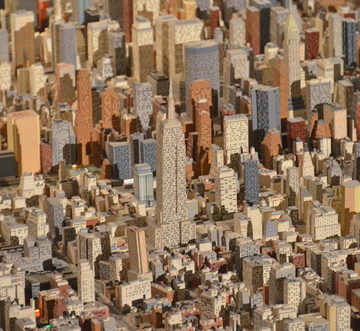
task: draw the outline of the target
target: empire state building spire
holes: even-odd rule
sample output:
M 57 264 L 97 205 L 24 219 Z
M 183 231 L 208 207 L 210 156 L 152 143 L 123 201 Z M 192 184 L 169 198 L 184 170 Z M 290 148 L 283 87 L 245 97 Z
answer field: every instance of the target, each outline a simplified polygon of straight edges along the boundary
M 173 86 L 171 78 L 170 81 L 169 91 L 168 102 L 168 118 L 169 120 L 173 120 L 176 119 L 175 104 L 173 94 Z

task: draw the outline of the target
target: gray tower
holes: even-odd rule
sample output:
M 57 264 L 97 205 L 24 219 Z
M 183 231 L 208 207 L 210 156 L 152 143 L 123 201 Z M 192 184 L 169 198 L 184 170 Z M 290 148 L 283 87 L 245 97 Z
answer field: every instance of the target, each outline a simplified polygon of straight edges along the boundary
M 61 24 L 59 28 L 59 46 L 58 50 L 59 52 L 58 63 L 64 63 L 73 64 L 76 69 L 77 61 L 77 50 L 76 25 L 70 22 L 69 23 Z
M 267 86 L 259 85 L 258 87 L 252 90 L 251 94 L 252 116 L 252 129 L 254 133 L 254 142 L 253 144 L 259 151 L 260 145 L 266 134 L 268 130 L 276 129 L 281 132 L 280 112 L 279 105 L 279 88 Z
M 246 159 L 244 163 L 244 171 L 245 193 L 245 201 L 251 205 L 257 204 L 259 201 L 259 191 L 258 168 L 258 161 L 252 156 L 249 157 L 251 158 Z
M 52 127 L 51 132 L 52 155 L 53 159 L 53 165 L 56 166 L 61 160 L 65 160 L 66 164 L 72 164 L 76 163 L 76 139 L 74 131 L 72 125 L 69 121 L 63 120 L 55 120 Z

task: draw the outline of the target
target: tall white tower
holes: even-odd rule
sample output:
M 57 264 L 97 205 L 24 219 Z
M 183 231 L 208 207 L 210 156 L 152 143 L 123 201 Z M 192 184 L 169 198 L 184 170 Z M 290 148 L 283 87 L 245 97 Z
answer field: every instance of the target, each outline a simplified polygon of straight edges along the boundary
M 187 241 L 185 233 L 182 234 L 181 223 L 185 221 L 187 216 L 186 203 L 186 155 L 184 134 L 181 123 L 176 117 L 174 101 L 172 90 L 172 85 L 170 82 L 170 91 L 168 105 L 168 115 L 166 119 L 161 122 L 157 138 L 158 143 L 157 148 L 157 195 L 156 222 L 158 229 L 154 244 L 158 247 L 173 247 L 182 242 Z
M 300 59 L 299 47 L 300 37 L 298 27 L 294 17 L 290 14 L 287 19 L 285 23 L 284 34 L 284 46 L 283 44 L 285 62 L 287 66 L 288 70 L 288 75 L 289 91 L 292 97 L 296 97 L 300 96 L 300 82 L 301 78 Z

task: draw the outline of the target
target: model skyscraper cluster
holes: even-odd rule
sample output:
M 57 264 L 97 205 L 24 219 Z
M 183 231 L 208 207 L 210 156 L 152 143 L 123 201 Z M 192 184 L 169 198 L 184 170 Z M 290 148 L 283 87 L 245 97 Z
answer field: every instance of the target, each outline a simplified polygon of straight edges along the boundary
M 360 14 L 358 1 L 323 0 L 11 0 L 0 1 L 0 331 L 50 330 L 65 331 L 163 330 L 338 331 L 360 330 Z

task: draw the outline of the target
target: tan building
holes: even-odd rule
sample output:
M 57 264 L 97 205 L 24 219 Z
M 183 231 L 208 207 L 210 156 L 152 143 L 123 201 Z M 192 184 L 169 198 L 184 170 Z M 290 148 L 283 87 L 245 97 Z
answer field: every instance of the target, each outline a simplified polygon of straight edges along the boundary
M 256 256 L 244 258 L 243 263 L 243 280 L 245 284 L 250 291 L 251 294 L 255 293 L 259 288 L 264 286 L 268 284 L 270 278 L 270 274 L 271 268 L 275 260 L 271 257 L 264 255 Z
M 84 303 L 87 303 L 95 301 L 95 276 L 90 264 L 89 261 L 83 259 L 79 261 L 78 266 L 78 276 L 77 280 L 78 288 L 78 292 L 80 300 Z
M 308 215 L 306 219 L 306 225 L 307 233 L 311 235 L 314 240 L 322 240 L 328 237 L 336 235 L 341 235 L 341 226 L 338 221 L 338 215 L 332 207 L 323 205 L 317 201 L 312 201 L 308 207 L 307 211 Z
M 176 21 L 176 17 L 172 15 L 166 15 L 157 17 L 155 27 L 155 33 L 156 63 L 156 70 L 168 76 L 169 74 L 169 60 L 170 62 L 169 55 L 170 55 L 169 50 L 169 43 L 171 39 L 170 30 L 170 26 L 171 22 Z
M 24 111 L 15 112 L 9 114 L 7 120 L 8 149 L 14 153 L 18 166 L 18 176 L 26 172 L 35 173 L 40 172 L 41 168 L 40 157 L 40 127 L 39 116 L 34 110 L 26 110 Z
M 352 180 L 346 182 L 341 185 L 341 201 L 342 207 L 340 215 L 341 230 L 343 235 L 349 234 L 350 226 L 350 222 L 353 214 L 360 213 L 360 182 L 356 180 Z
M 46 216 L 45 212 L 41 209 L 34 208 L 30 210 L 27 220 L 28 229 L 29 237 L 35 238 L 42 237 L 46 237 L 46 236 L 49 231 L 49 226 L 46 221 Z
M 16 219 L 11 219 L 3 222 L 2 223 L 2 233 L 5 241 L 7 245 L 23 245 L 25 240 L 28 236 L 28 226 L 25 224 L 19 223 L 14 220 Z
M 215 201 L 220 208 L 223 206 L 228 213 L 233 213 L 237 212 L 237 185 L 236 176 L 234 170 L 226 166 L 218 167 L 215 177 L 215 188 L 216 186 L 215 195 Z
M 16 11 L 10 15 L 11 32 L 13 63 L 13 69 L 15 70 L 20 67 L 25 67 L 35 63 L 35 17 L 33 12 L 29 11 Z
M 224 141 L 223 141 L 225 153 L 226 160 L 226 164 L 230 164 L 233 156 L 239 158 L 242 153 L 248 153 L 249 147 L 248 118 L 243 114 L 225 116 L 223 121 L 224 131 Z
M 148 279 L 138 279 L 128 283 L 124 283 L 119 285 L 116 289 L 116 300 L 117 306 L 122 307 L 126 305 L 132 306 L 133 301 L 141 299 L 151 299 L 151 281 Z
M 146 82 L 148 74 L 150 74 L 154 69 L 154 58 L 153 54 L 154 50 L 153 47 L 154 42 L 153 29 L 149 20 L 141 16 L 135 17 L 134 23 L 132 27 L 133 47 L 133 75 L 137 82 Z
M 351 306 L 347 303 L 345 299 L 336 295 L 332 295 L 324 294 L 318 297 L 318 302 L 320 307 L 320 311 L 321 315 L 329 321 L 330 328 L 329 331 L 335 331 L 339 330 L 344 331 L 351 331 Z
M 145 229 L 139 228 L 133 226 L 127 228 L 127 236 L 129 252 L 130 262 L 129 276 L 129 280 L 134 280 L 138 278 L 147 278 L 152 279 L 152 274 L 149 269 L 146 244 Z
M 284 58 L 288 71 L 288 81 L 290 94 L 292 97 L 296 97 L 300 96 L 301 67 L 300 66 L 300 50 L 299 46 L 300 42 L 300 36 L 297 24 L 292 14 L 290 14 L 287 19 L 284 26 L 284 42 L 283 46 L 284 52 Z

